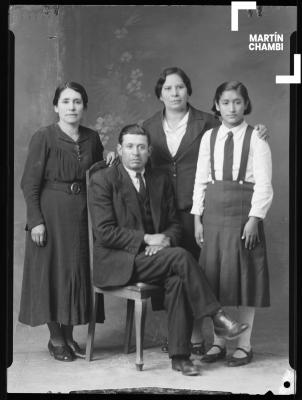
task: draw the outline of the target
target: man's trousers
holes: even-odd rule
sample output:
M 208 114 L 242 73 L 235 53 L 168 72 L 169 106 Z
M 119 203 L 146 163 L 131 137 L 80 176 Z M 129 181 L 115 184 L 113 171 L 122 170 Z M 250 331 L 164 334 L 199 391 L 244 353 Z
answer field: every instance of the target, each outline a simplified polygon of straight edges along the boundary
M 164 287 L 164 306 L 167 312 L 168 322 L 168 330 L 169 356 L 180 355 L 190 355 L 190 343 L 193 325 L 193 320 L 214 314 L 218 311 L 221 307 L 211 289 L 202 269 L 192 255 L 184 249 L 179 247 L 168 247 L 151 256 L 146 256 L 144 252 L 139 253 L 135 258 L 134 271 L 130 282 L 141 282 L 160 285 Z

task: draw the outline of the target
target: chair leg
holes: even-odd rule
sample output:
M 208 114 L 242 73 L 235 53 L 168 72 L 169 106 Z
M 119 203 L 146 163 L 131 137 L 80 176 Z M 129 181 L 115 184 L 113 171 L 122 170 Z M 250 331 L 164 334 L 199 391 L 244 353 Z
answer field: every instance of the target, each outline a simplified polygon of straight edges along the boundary
M 135 316 L 136 338 L 136 369 L 140 371 L 142 371 L 143 367 L 143 349 L 144 329 L 145 325 L 146 313 L 147 300 L 146 299 L 143 299 L 139 300 L 135 300 Z
M 91 313 L 90 319 L 88 327 L 88 334 L 86 348 L 86 358 L 85 356 L 86 361 L 91 361 L 93 352 L 94 340 L 95 329 L 96 319 L 96 315 L 98 303 L 99 295 L 97 292 L 93 292 L 93 295 Z
M 134 300 L 130 299 L 128 299 L 127 302 L 127 309 L 126 324 L 126 328 L 124 346 L 124 353 L 129 355 L 130 351 L 131 337 L 133 324 L 134 312 L 134 308 L 135 304 Z

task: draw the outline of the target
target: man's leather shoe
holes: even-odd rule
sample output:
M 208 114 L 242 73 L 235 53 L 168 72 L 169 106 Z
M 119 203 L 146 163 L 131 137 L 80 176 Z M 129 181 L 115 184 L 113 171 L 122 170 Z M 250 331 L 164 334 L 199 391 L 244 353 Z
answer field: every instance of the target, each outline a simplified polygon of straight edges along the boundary
M 227 366 L 231 367 L 235 367 L 245 365 L 251 362 L 251 361 L 253 357 L 253 353 L 252 348 L 249 352 L 244 349 L 240 347 L 237 347 L 235 351 L 238 350 L 239 350 L 245 353 L 247 355 L 244 357 L 240 358 L 231 356 L 227 362 Z
M 215 336 L 222 337 L 225 339 L 231 340 L 236 338 L 242 334 L 249 326 L 248 324 L 240 323 L 234 320 L 221 309 L 217 313 L 212 316 L 214 327 Z
M 205 354 L 203 358 L 202 357 L 202 361 L 208 363 L 212 363 L 221 360 L 225 359 L 226 355 L 226 350 L 225 346 L 223 349 L 221 346 L 215 344 L 210 347 L 216 347 L 220 349 L 221 350 L 217 353 L 209 354 Z
M 188 356 L 175 356 L 173 357 L 172 358 L 172 369 L 177 371 L 181 371 L 183 375 L 192 376 L 200 375 L 200 372 L 198 368 L 192 362 L 189 358 Z

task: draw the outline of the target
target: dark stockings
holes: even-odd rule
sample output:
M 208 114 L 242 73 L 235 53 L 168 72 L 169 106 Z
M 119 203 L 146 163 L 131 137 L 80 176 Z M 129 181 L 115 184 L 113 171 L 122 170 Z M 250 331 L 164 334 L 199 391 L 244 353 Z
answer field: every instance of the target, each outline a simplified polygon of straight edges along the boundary
M 73 326 L 71 325 L 66 325 L 60 324 L 56 322 L 51 322 L 47 323 L 50 333 L 50 338 L 53 345 L 56 346 L 65 345 L 69 343 L 73 342 Z

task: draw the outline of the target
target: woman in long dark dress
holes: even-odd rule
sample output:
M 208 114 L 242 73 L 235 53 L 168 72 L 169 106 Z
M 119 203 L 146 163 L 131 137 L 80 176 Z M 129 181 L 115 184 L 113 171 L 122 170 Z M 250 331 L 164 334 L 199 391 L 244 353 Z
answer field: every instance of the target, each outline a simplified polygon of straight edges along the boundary
M 47 323 L 50 333 L 48 347 L 51 355 L 56 359 L 62 361 L 73 361 L 75 356 L 84 357 L 84 353 L 73 339 L 73 325 L 88 323 L 90 302 L 90 287 L 87 216 L 85 178 L 85 171 L 94 163 L 103 159 L 103 147 L 97 132 L 80 125 L 83 114 L 87 107 L 88 99 L 86 91 L 79 83 L 67 82 L 56 89 L 53 101 L 54 109 L 59 118 L 58 122 L 38 130 L 32 137 L 21 183 L 27 206 L 26 245 L 19 321 L 25 324 L 35 326 Z M 114 160 L 114 152 L 107 155 L 107 164 Z

